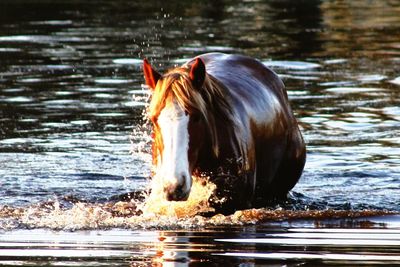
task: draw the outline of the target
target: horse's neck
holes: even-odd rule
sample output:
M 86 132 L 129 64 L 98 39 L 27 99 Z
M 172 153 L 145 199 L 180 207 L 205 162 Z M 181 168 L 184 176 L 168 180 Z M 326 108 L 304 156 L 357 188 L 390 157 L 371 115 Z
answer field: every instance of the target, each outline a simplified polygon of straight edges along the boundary
M 210 138 L 207 136 L 203 146 L 202 147 L 199 152 L 197 167 L 201 172 L 209 172 L 214 174 L 218 172 L 222 169 L 231 173 L 238 172 L 238 157 L 240 157 L 236 148 L 235 149 L 236 144 L 232 144 L 232 139 L 230 136 L 233 130 L 233 126 L 229 126 L 225 127 L 218 127 L 217 136 L 218 134 L 219 152 L 217 157 L 213 151 Z M 218 123 L 218 121 L 215 122 Z

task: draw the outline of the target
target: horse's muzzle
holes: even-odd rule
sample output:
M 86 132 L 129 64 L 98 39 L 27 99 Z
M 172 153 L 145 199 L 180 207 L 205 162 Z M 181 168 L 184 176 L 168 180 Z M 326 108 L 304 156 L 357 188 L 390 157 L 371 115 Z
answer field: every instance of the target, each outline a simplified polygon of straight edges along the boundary
M 166 199 L 169 201 L 186 201 L 188 198 L 190 193 L 190 189 L 191 188 L 187 189 L 186 180 L 183 176 L 182 178 L 183 182 L 179 184 L 173 185 L 174 184 L 169 184 L 163 188 L 166 195 Z

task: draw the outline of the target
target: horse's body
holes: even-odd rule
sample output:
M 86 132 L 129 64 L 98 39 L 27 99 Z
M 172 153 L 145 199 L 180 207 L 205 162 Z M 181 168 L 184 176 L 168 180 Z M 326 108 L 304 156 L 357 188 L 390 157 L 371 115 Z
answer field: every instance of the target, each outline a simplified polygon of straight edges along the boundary
M 145 60 L 144 67 L 146 82 L 154 90 L 149 112 L 160 140 L 155 140 L 154 155 L 155 166 L 164 175 L 176 177 L 165 179 L 167 199 L 180 200 L 187 198 L 187 187 L 190 193 L 190 184 L 187 175 L 207 173 L 211 180 L 217 184 L 217 195 L 227 198 L 227 202 L 222 206 L 222 211 L 230 212 L 236 209 L 262 206 L 269 200 L 284 197 L 294 186 L 301 175 L 305 162 L 305 146 L 296 120 L 291 110 L 283 83 L 277 75 L 258 61 L 245 56 L 211 53 L 198 56 L 181 67 L 170 71 L 163 76 L 154 71 Z M 182 161 L 188 160 L 188 165 L 175 161 L 180 157 L 174 156 L 178 150 L 175 146 L 179 147 L 180 137 L 176 138 L 168 144 L 169 152 L 164 152 L 166 137 L 162 136 L 162 128 L 157 122 L 159 114 L 163 118 L 170 116 L 161 115 L 166 110 L 181 111 L 179 118 L 187 117 L 187 123 L 183 119 L 180 125 L 185 125 L 188 134 L 181 138 L 183 140 L 182 146 L 187 146 L 187 156 Z M 169 172 L 166 164 L 179 165 Z M 173 161 L 166 163 L 166 157 L 170 157 Z M 171 120 L 163 125 L 168 125 L 177 120 Z M 177 133 L 178 129 L 169 132 Z M 186 86 L 184 82 L 192 84 Z

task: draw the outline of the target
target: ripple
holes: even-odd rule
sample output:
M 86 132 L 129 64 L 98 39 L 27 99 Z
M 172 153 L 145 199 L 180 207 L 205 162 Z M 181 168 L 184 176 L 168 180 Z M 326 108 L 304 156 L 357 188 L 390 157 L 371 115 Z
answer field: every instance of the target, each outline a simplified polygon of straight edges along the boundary
M 131 83 L 134 81 L 130 79 L 117 79 L 103 78 L 99 78 L 94 80 L 95 83 L 104 84 L 122 84 Z
M 101 92 L 99 93 L 107 92 L 111 92 L 116 91 L 116 88 L 106 87 L 82 87 L 77 89 L 79 90 L 77 91 L 84 92 L 92 93 L 96 93 Z
M 6 139 L 0 140 L 1 145 L 2 144 L 18 144 L 33 143 L 42 142 L 45 140 L 34 138 L 8 138 L 10 139 Z
M 129 107 L 145 107 L 149 104 L 147 102 L 137 101 L 128 101 L 130 102 L 126 102 L 125 101 L 124 106 Z
M 38 83 L 43 82 L 46 80 L 42 78 L 22 78 L 17 80 L 19 81 L 17 82 L 24 83 Z
M 369 75 L 360 75 L 356 77 L 357 79 L 358 80 L 362 82 L 378 82 L 383 80 L 387 78 L 387 76 L 383 75 L 376 74 L 373 74 Z
M 42 36 L 38 35 L 34 36 L 16 35 L 17 36 L 0 36 L 0 42 L 40 42 L 47 41 L 51 38 L 47 36 Z
M 86 120 L 76 120 L 69 122 L 74 125 L 87 125 L 91 123 L 90 121 Z
M 149 95 L 151 91 L 147 89 L 141 89 L 139 90 L 129 90 L 128 93 L 134 95 Z
M 344 63 L 348 61 L 347 59 L 331 59 L 329 60 L 325 60 L 324 63 L 329 65 L 334 64 L 340 64 Z
M 33 257 L 38 258 L 56 258 L 60 259 L 65 258 L 71 259 L 78 258 L 83 258 L 88 259 L 93 258 L 97 260 L 104 259 L 115 259 L 117 258 L 133 256 L 134 253 L 124 250 L 120 250 L 84 249 L 69 249 L 63 248 L 61 251 L 59 248 L 53 249 L 55 248 L 35 249 L 31 248 L 28 250 L 24 248 L 20 249 L 15 248 L 13 249 L 0 249 L 0 257 L 5 257 L 10 258 L 17 257 L 20 259 L 28 259 Z
M 399 235 L 395 235 L 391 232 L 392 238 L 386 239 L 384 235 L 380 234 L 380 238 L 378 239 L 368 235 L 364 235 L 350 234 L 346 235 L 330 234 L 313 234 L 307 233 L 307 238 L 302 234 L 284 234 L 268 235 L 275 238 L 265 238 L 243 239 L 218 239 L 215 241 L 225 242 L 247 244 L 247 243 L 258 244 L 271 244 L 294 245 L 299 245 L 334 246 L 349 246 L 366 247 L 364 246 L 373 247 L 383 246 L 386 247 L 395 247 L 400 246 L 400 239 Z M 396 257 L 400 260 L 400 256 Z M 299 236 L 304 237 L 299 239 Z M 287 237 L 293 237 L 291 238 L 285 238 Z
M 301 96 L 309 94 L 310 93 L 306 91 L 292 90 L 288 90 L 287 92 L 289 96 L 297 96 L 301 95 Z
M 46 106 L 50 108 L 50 107 L 54 108 L 55 107 L 63 107 L 70 106 L 73 104 L 75 104 L 77 106 L 79 105 L 80 101 L 76 99 L 55 99 L 51 100 L 43 101 L 43 102 Z
M 127 113 L 115 112 L 109 112 L 105 113 L 93 113 L 91 114 L 97 117 L 120 117 L 129 115 Z
M 198 53 L 205 52 L 231 52 L 235 50 L 235 48 L 226 46 L 187 46 L 183 47 L 179 47 L 178 49 L 179 51 L 192 52 L 200 52 Z
M 115 59 L 114 58 L 113 63 L 117 64 L 126 65 L 137 65 L 142 64 L 143 60 L 142 59 L 132 58 L 118 58 L 120 59 Z
M 321 67 L 321 65 L 316 63 L 305 62 L 301 61 L 263 61 L 262 63 L 268 67 L 273 67 L 285 69 L 302 70 L 313 69 Z
M 68 123 L 54 122 L 48 122 L 46 123 L 41 123 L 41 125 L 45 127 L 58 128 L 68 128 L 72 126 Z
M 74 67 L 74 66 L 66 64 L 39 64 L 37 65 L 27 65 L 23 66 L 23 69 L 28 70 L 31 72 L 34 71 L 39 71 L 41 72 L 51 70 L 64 70 L 73 69 Z M 15 68 L 15 66 L 12 67 Z
M 39 35 L 15 35 L 13 36 L 0 36 L 0 42 L 12 42 L 33 43 L 45 43 L 45 44 L 57 42 L 79 42 L 88 41 L 88 38 L 78 37 L 61 37 L 57 36 Z
M 44 21 L 35 21 L 29 22 L 29 24 L 34 25 L 58 25 L 62 26 L 65 25 L 69 25 L 73 24 L 73 21 L 71 20 L 48 20 Z
M 398 107 L 385 107 L 382 109 L 383 113 L 391 117 L 395 120 L 400 121 L 400 107 L 396 106 Z
M 6 88 L 1 90 L 3 91 L 1 92 L 12 93 L 18 93 L 23 92 L 27 89 L 23 88 Z M 1 76 L 3 74 L 1 73 L 0 73 Z
M 278 76 L 284 79 L 292 79 L 297 80 L 312 81 L 319 80 L 320 78 L 316 76 L 297 75 L 287 74 L 281 74 Z
M 318 84 L 321 86 L 330 86 L 328 87 L 335 86 L 350 86 L 355 84 L 354 81 L 331 81 L 327 82 L 323 82 Z
M 55 91 L 55 95 L 63 97 L 64 96 L 70 96 L 75 95 L 78 93 L 74 91 L 57 91 L 56 93 Z
M 74 67 L 70 65 L 60 64 L 58 65 L 45 65 L 41 66 L 45 69 L 56 70 L 63 70 L 70 69 L 74 68 Z
M 329 88 L 325 89 L 325 91 L 338 94 L 351 94 L 364 93 L 379 92 L 386 91 L 386 89 L 381 88 L 377 88 L 359 87 L 335 87 L 333 88 Z
M 97 93 L 93 95 L 95 97 L 101 99 L 117 99 L 118 97 L 117 95 L 104 93 Z
M 21 96 L 17 96 L 15 97 L 9 97 L 2 100 L 2 101 L 7 102 L 19 103 L 23 103 L 34 102 L 34 99 L 30 97 Z
M 344 253 L 342 254 L 334 253 L 330 254 L 326 253 L 319 254 L 297 253 L 299 252 L 289 253 L 256 253 L 246 252 L 242 253 L 238 252 L 230 253 L 226 252 L 228 253 L 216 254 L 215 255 L 235 257 L 240 257 L 261 259 L 278 260 L 295 260 L 299 261 L 310 260 L 333 261 L 356 261 L 369 262 L 367 261 L 384 263 L 385 262 L 395 263 L 400 261 L 400 256 L 394 255 L 375 255 L 353 254 Z M 318 242 L 310 242 L 310 244 L 303 244 L 306 245 L 318 245 Z
M 311 117 L 302 117 L 300 120 L 301 122 L 306 123 L 312 125 L 318 125 L 322 123 L 327 121 L 329 119 L 327 118 L 317 116 L 313 116 Z
M 0 52 L 18 52 L 22 51 L 22 49 L 16 48 L 0 48 Z
M 389 82 L 393 84 L 400 85 L 400 77 L 398 77 L 394 79 L 389 81 Z
M 392 145 L 400 146 L 400 137 L 399 139 L 396 135 L 396 137 L 390 137 L 384 138 L 380 138 L 379 141 L 386 142 L 390 143 Z

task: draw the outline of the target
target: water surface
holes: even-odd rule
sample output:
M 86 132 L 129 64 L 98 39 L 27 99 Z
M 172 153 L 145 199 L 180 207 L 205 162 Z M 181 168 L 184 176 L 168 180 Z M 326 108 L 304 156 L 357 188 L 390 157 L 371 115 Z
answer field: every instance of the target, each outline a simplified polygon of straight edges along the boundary
M 143 115 L 149 96 L 142 86 L 141 59 L 147 56 L 161 72 L 202 52 L 242 53 L 257 58 L 279 74 L 286 85 L 293 109 L 300 123 L 308 147 L 307 162 L 302 178 L 293 190 L 288 202 L 271 207 L 290 211 L 325 210 L 342 210 L 360 212 L 364 209 L 399 212 L 400 194 L 400 78 L 399 5 L 398 1 L 207 1 L 199 3 L 146 1 L 141 3 L 120 1 L 7 1 L 0 3 L 0 229 L 0 264 L 47 265 L 49 258 L 59 265 L 75 264 L 120 265 L 157 263 L 162 264 L 240 264 L 315 265 L 375 263 L 392 264 L 399 261 L 398 217 L 370 217 L 359 219 L 288 218 L 283 216 L 283 221 L 246 219 L 245 226 L 231 222 L 230 227 L 204 225 L 182 220 L 163 225 L 165 233 L 152 224 L 123 226 L 117 223 L 99 226 L 104 218 L 120 219 L 110 209 L 118 203 L 111 197 L 147 187 L 150 173 L 150 143 L 149 129 Z M 61 219 L 53 214 L 76 216 L 61 226 L 53 226 Z M 91 208 L 98 212 L 92 221 L 82 222 Z M 376 233 L 385 236 L 377 243 L 373 237 Z M 287 234 L 292 232 L 305 235 L 300 237 Z

